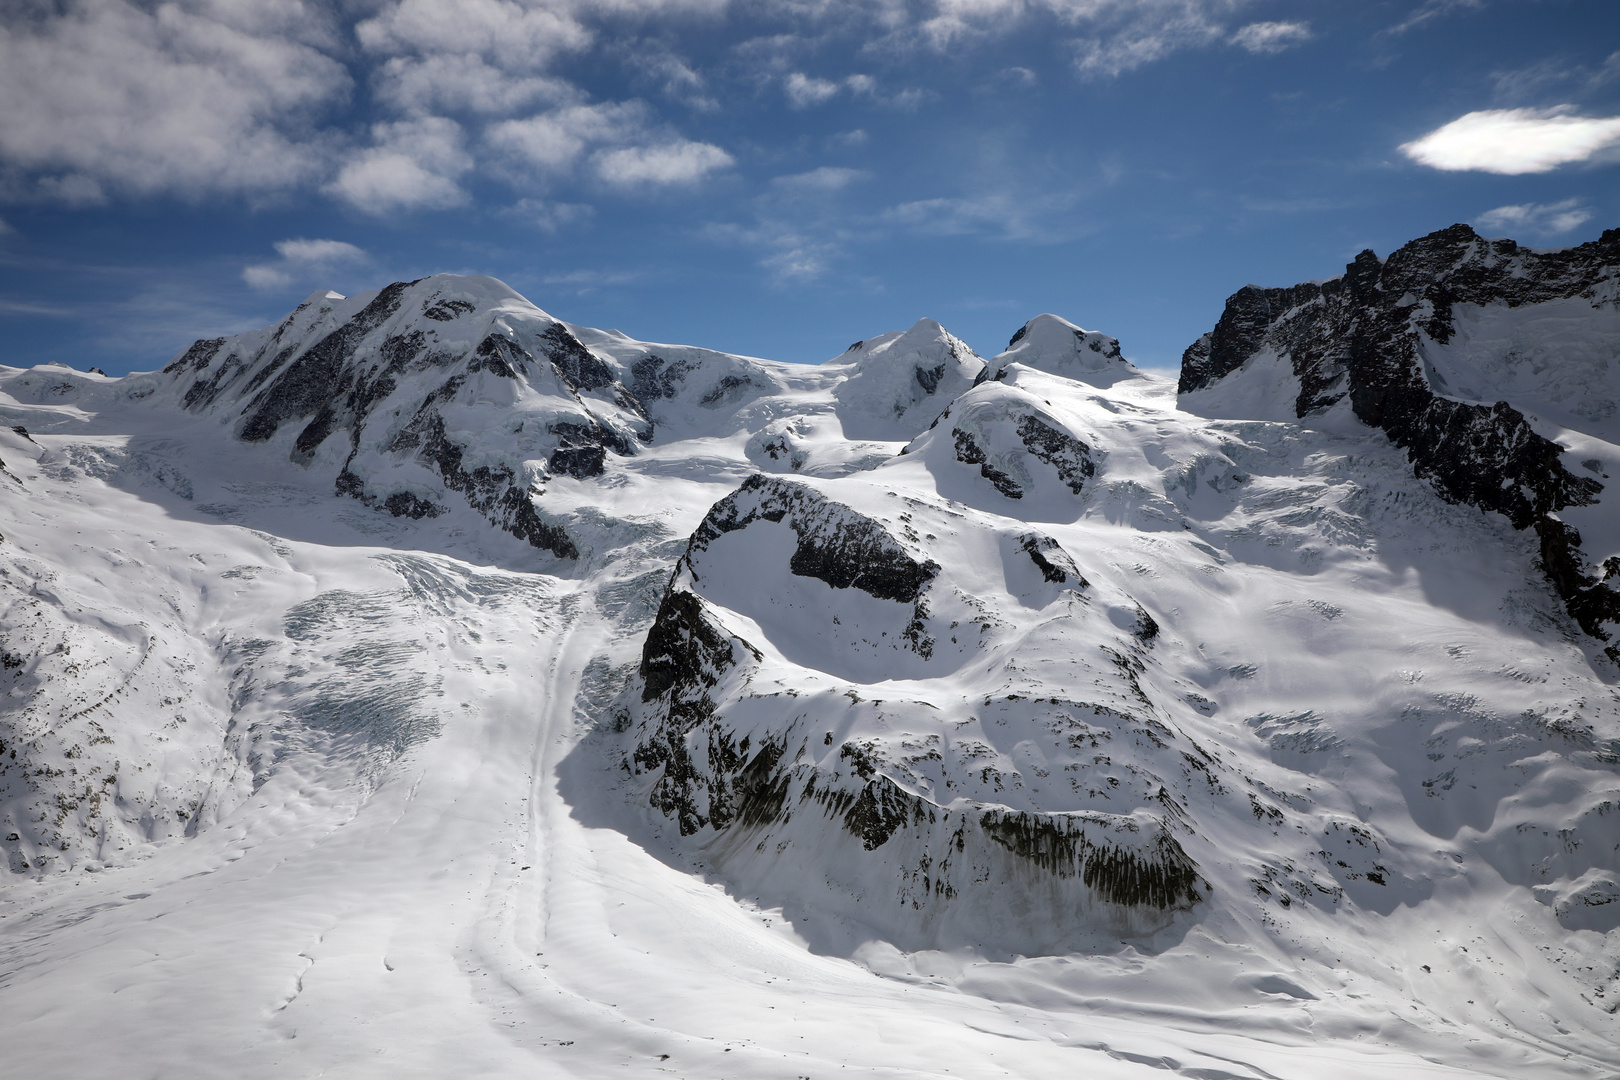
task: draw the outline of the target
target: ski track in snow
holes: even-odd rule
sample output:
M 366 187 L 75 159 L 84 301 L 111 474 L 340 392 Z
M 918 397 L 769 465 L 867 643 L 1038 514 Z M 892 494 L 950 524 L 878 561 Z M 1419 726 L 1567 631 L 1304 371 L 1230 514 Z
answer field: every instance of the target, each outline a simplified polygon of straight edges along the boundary
M 97 411 L 19 398 L 0 401 L 32 439 L 0 430 L 8 602 L 49 595 L 60 636 L 87 687 L 143 619 L 144 660 L 164 674 L 111 679 L 73 714 L 116 719 L 130 693 L 186 712 L 160 747 L 130 747 L 127 768 L 177 784 L 198 769 L 213 777 L 186 820 L 152 821 L 81 867 L 0 881 L 0 1010 L 7 1074 L 36 1077 L 306 1076 L 1092 1077 L 1295 1078 L 1602 1077 L 1620 1073 L 1616 1023 L 1560 969 L 1619 967 L 1611 935 L 1562 933 L 1546 904 L 1473 857 L 1412 902 L 1262 925 L 1220 913 L 1188 924 L 1161 953 L 1126 943 L 1085 955 L 1027 956 L 961 949 L 903 952 L 875 937 L 840 956 L 810 908 L 740 886 L 639 804 L 603 715 L 613 675 L 639 660 L 641 638 L 656 598 L 686 537 L 764 452 L 748 433 L 657 442 L 594 496 L 604 547 L 570 570 L 462 509 L 417 523 L 383 516 L 263 448 L 224 442 L 210 420 L 128 404 Z M 1479 690 L 1484 667 L 1524 668 L 1514 686 L 1576 677 L 1587 660 L 1540 583 L 1502 584 L 1531 564 L 1524 537 L 1425 495 L 1378 436 L 1332 423 L 1307 447 L 1295 427 L 1198 420 L 1175 412 L 1165 385 L 1144 377 L 1103 389 L 1017 368 L 1004 383 L 1101 437 L 1111 456 L 1082 504 L 1043 475 L 1025 507 L 1073 505 L 1045 524 L 1092 579 L 1147 602 L 1175 638 L 1230 674 L 1225 717 L 1307 756 L 1317 727 L 1282 708 L 1359 634 L 1375 663 L 1405 652 L 1436 695 Z M 818 442 L 812 426 L 781 433 L 821 475 L 938 492 L 964 513 L 1010 513 L 1008 500 L 973 471 L 918 452 L 872 472 Z M 1219 463 L 1176 455 L 1219 439 L 1273 494 L 1248 494 L 1239 510 L 1172 526 Z M 1525 620 L 1501 641 L 1471 624 L 1470 570 L 1444 580 L 1429 571 L 1486 542 L 1506 552 L 1476 574 L 1482 593 L 1516 595 Z M 1396 542 L 1385 527 L 1414 498 L 1423 513 L 1475 518 L 1462 539 Z M 1384 528 L 1385 549 L 1369 557 L 1359 536 L 1301 546 L 1277 521 L 1291 512 L 1323 531 Z M 1389 506 L 1393 516 L 1334 503 L 1347 471 Z M 1409 821 L 1389 842 L 1438 860 L 1449 847 Z M 1179 510 L 1145 480 L 1185 465 L 1189 502 Z M 1339 734 L 1363 747 L 1375 714 L 1346 707 Z M 1315 696 L 1355 698 L 1370 684 L 1354 669 Z M 1207 606 L 1204 584 L 1243 573 L 1227 607 Z M 558 479 L 547 499 L 581 502 L 590 482 Z M 1429 666 L 1444 648 L 1475 662 L 1450 674 Z M 321 687 L 347 686 L 371 711 L 355 714 Z M 261 756 L 217 751 L 231 737 L 260 739 Z M 1366 819 L 1397 830 L 1391 805 L 1366 805 Z M 1388 642 L 1375 614 L 1410 621 Z M 1299 771 L 1297 787 L 1350 790 Z M 865 415 L 862 437 L 900 437 Z M 1387 798 L 1396 783 L 1383 775 L 1365 789 Z M 648 492 L 668 491 L 654 527 Z M 1453 592 L 1426 598 L 1425 574 Z M 1249 639 L 1219 640 L 1235 622 Z M 231 678 L 252 692 L 233 702 Z

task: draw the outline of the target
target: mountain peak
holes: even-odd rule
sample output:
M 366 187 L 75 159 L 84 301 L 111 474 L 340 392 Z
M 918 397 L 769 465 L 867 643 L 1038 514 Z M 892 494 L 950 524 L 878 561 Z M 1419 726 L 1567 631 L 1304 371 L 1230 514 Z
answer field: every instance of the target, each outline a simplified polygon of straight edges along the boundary
M 847 438 L 905 442 L 912 438 L 956 396 L 972 386 L 986 368 L 985 361 L 966 344 L 931 318 L 922 318 L 905 332 L 890 332 L 855 344 L 833 363 L 849 364 L 851 374 L 835 391 Z
M 1098 385 L 1109 385 L 1121 378 L 1138 376 L 1140 371 L 1122 357 L 1117 339 L 1105 334 L 1086 330 L 1067 320 L 1053 314 L 1041 314 L 1030 320 L 1013 335 L 1007 348 L 992 360 L 990 366 L 997 378 L 1006 366 L 1015 363 L 1064 377 Z

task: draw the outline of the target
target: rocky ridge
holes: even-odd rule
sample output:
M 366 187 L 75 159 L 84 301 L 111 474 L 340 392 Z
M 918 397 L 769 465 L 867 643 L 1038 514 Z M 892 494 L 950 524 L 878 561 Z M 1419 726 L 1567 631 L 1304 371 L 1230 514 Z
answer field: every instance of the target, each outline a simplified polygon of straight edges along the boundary
M 1593 476 L 1576 475 L 1564 462 L 1565 447 L 1538 431 L 1531 419 L 1508 401 L 1458 401 L 1435 387 L 1433 359 L 1457 334 L 1457 311 L 1466 306 L 1518 309 L 1577 299 L 1595 309 L 1613 308 L 1620 297 L 1620 228 L 1577 247 L 1545 252 L 1523 248 L 1511 240 L 1486 240 L 1463 224 L 1412 241 L 1382 260 L 1370 249 L 1359 254 L 1342 277 L 1285 288 L 1246 287 L 1231 296 L 1216 327 L 1185 351 L 1177 390 L 1195 412 L 1202 392 L 1236 376 L 1262 354 L 1277 357 L 1298 382 L 1292 412 L 1302 420 L 1346 401 L 1357 419 L 1386 433 L 1445 498 L 1504 515 L 1516 529 L 1534 529 L 1548 578 L 1584 632 L 1607 642 L 1620 618 L 1620 592 L 1608 583 L 1620 563 L 1586 556 L 1579 531 L 1559 516 L 1561 511 L 1596 503 L 1605 486 Z

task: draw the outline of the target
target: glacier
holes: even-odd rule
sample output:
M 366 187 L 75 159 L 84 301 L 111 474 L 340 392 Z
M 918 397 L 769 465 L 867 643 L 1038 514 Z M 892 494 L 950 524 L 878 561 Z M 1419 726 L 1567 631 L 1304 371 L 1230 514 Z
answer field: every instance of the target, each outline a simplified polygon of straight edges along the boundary
M 872 336 L 814 367 L 631 338 L 558 320 L 492 277 L 437 275 L 350 298 L 320 289 L 275 327 L 196 343 L 159 370 L 117 378 L 48 364 L 0 376 L 0 1014 L 18 1075 L 600 1076 L 1607 1077 L 1620 1072 L 1620 592 L 1620 524 L 1607 493 L 1620 453 L 1620 229 L 1577 248 L 1541 253 L 1455 225 L 1319 283 L 1239 290 L 1172 380 L 1132 366 L 1113 337 L 1043 313 L 986 359 L 932 319 Z

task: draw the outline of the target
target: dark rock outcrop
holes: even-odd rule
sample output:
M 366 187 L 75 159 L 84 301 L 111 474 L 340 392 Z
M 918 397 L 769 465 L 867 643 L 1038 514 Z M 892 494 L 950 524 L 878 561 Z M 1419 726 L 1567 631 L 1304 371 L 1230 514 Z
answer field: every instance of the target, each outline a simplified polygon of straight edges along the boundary
M 1584 632 L 1608 641 L 1605 624 L 1620 622 L 1620 594 L 1586 566 L 1577 530 L 1555 517 L 1561 509 L 1595 503 L 1603 487 L 1595 478 L 1573 475 L 1560 460 L 1564 448 L 1537 433 L 1523 414 L 1505 401 L 1487 405 L 1454 400 L 1435 393 L 1425 369 L 1424 349 L 1449 342 L 1456 332 L 1452 308 L 1461 303 L 1513 307 L 1579 297 L 1604 303 L 1604 286 L 1620 275 L 1620 229 L 1607 230 L 1598 240 L 1555 252 L 1524 249 L 1511 240 L 1487 240 L 1461 223 L 1406 244 L 1383 261 L 1368 249 L 1355 258 L 1342 277 L 1285 288 L 1245 287 L 1230 297 L 1217 326 L 1184 352 L 1178 390 L 1184 395 L 1212 386 L 1267 348 L 1288 361 L 1300 385 L 1294 412 L 1302 418 L 1347 399 L 1358 419 L 1385 432 L 1408 456 L 1417 475 L 1426 477 L 1445 499 L 1504 514 L 1516 529 L 1535 528 L 1549 579 Z
M 690 540 L 686 562 L 722 535 L 744 528 L 758 520 L 787 523 L 794 531 L 799 542 L 788 567 L 794 575 L 820 579 L 835 588 L 857 588 L 877 598 L 915 604 L 924 588 L 938 574 L 940 567 L 930 560 L 917 561 L 876 521 L 831 500 L 805 484 L 755 474 L 734 493 L 714 505 Z
M 1048 583 L 1065 584 L 1073 582 L 1075 588 L 1084 589 L 1090 585 L 1080 572 L 1072 559 L 1056 540 L 1048 536 L 1031 532 L 1019 537 L 1019 545 L 1029 556 Z
M 1011 476 L 991 463 L 988 454 L 971 433 L 959 428 L 952 430 L 953 443 L 956 453 L 957 460 L 967 464 L 979 466 L 980 475 L 990 482 L 1002 495 L 1012 499 L 1021 499 L 1024 491 Z
M 1010 459 L 1005 450 L 1010 440 L 990 434 L 992 429 L 1010 425 L 1024 453 L 1050 466 L 1057 472 L 1059 480 L 1077 496 L 1082 492 L 1085 484 L 1096 472 L 1091 449 L 1085 442 L 1031 411 L 1014 406 L 1011 413 L 981 406 L 964 408 L 950 434 L 957 461 L 978 466 L 980 474 L 1008 499 L 1021 499 L 1025 493 L 1023 484 L 1028 482 L 1027 465 Z M 954 406 L 939 418 L 947 419 L 958 407 Z M 994 452 L 997 445 L 1004 449 L 1001 453 Z
M 1031 455 L 1049 464 L 1058 472 L 1060 480 L 1076 495 L 1081 494 L 1085 482 L 1095 474 L 1095 467 L 1089 446 L 1067 432 L 1046 423 L 1036 416 L 1030 414 L 1019 421 L 1018 434 L 1026 449 Z
M 638 769 L 661 772 L 649 798 L 658 810 L 676 818 L 682 835 L 690 835 L 705 826 L 724 828 L 734 815 L 733 789 L 740 789 L 745 799 L 752 793 L 751 778 L 765 784 L 782 749 L 748 760 L 746 738 L 740 749 L 721 728 L 707 724 L 717 709 L 712 692 L 726 672 L 758 653 L 745 642 L 726 633 L 710 618 L 700 597 L 677 582 L 671 582 L 645 640 L 640 667 L 642 702 L 655 704 L 662 719 L 650 737 L 637 746 L 633 756 Z M 702 725 L 707 736 L 700 751 L 704 760 L 696 761 L 691 733 Z

